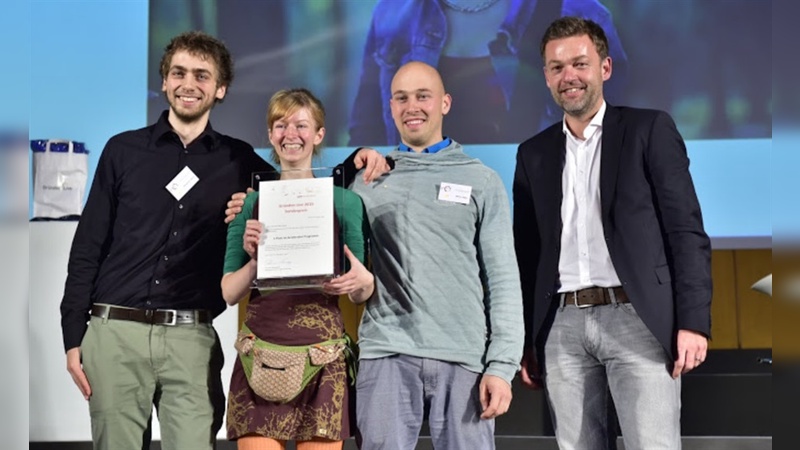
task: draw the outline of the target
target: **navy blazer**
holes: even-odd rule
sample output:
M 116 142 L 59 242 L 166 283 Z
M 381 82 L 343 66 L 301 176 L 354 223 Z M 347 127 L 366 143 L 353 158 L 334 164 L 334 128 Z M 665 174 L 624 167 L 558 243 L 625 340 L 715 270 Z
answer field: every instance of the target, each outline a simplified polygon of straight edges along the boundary
M 709 238 L 704 231 L 700 207 L 689 171 L 689 162 L 683 140 L 670 116 L 666 112 L 607 105 L 602 127 L 600 186 L 602 226 L 611 259 L 624 289 L 640 317 L 674 360 L 677 329 L 688 329 L 710 336 L 710 310 L 712 291 Z M 566 149 L 566 137 L 559 122 L 519 145 L 513 190 L 515 243 L 522 284 L 525 309 L 526 341 L 541 351 L 557 307 L 559 282 L 558 264 L 560 253 L 561 231 L 562 174 Z

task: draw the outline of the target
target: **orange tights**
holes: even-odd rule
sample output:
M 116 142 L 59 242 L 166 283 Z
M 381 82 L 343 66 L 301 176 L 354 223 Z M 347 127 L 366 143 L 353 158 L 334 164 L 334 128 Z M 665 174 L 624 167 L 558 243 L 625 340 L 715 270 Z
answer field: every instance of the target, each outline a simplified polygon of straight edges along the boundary
M 243 436 L 237 440 L 238 450 L 285 450 L 286 446 L 286 441 L 272 439 L 260 436 L 251 436 Z M 297 450 L 341 450 L 343 447 L 343 441 L 335 441 L 319 438 L 315 438 L 308 441 L 297 441 Z

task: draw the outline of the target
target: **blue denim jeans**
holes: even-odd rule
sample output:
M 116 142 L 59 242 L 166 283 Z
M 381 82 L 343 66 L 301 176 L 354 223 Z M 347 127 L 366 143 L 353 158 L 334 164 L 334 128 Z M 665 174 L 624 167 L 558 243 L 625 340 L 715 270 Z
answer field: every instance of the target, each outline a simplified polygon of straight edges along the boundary
M 544 380 L 553 418 L 557 441 L 561 450 L 599 450 L 608 448 L 608 392 L 610 391 L 619 419 L 626 450 L 680 449 L 680 379 L 673 379 L 670 372 L 672 363 L 667 353 L 641 320 L 631 303 L 584 307 L 563 304 L 563 299 L 545 344 Z
M 381 358 L 360 360 L 357 381 L 356 409 L 359 449 L 364 450 L 414 450 L 416 446 L 423 418 L 427 418 L 434 450 L 494 450 L 494 419 L 480 420 L 481 408 L 479 397 L 479 386 L 481 374 L 471 372 L 456 364 L 437 360 L 400 355 Z

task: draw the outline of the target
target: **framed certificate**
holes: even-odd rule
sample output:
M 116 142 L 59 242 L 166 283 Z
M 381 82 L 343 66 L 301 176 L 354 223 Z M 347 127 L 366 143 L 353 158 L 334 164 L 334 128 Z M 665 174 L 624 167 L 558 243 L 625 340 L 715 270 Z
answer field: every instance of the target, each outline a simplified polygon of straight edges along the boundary
M 257 252 L 257 272 L 255 287 L 262 289 L 282 289 L 320 287 L 326 281 L 342 273 L 343 261 L 336 247 L 336 236 L 338 228 L 334 206 L 335 190 L 330 168 L 317 168 L 300 171 L 282 171 L 280 179 L 263 181 L 254 176 L 259 194 L 256 217 L 263 225 L 264 230 Z

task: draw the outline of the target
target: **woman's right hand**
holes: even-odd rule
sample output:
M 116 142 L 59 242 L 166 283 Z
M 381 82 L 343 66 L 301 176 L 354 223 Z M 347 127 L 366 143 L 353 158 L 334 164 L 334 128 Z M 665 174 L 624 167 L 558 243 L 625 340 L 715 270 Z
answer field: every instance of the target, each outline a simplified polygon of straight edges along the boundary
M 343 248 L 346 256 L 350 262 L 351 268 L 347 273 L 331 280 L 323 284 L 323 291 L 330 295 L 340 295 L 347 294 L 350 300 L 354 303 L 359 304 L 368 300 L 374 292 L 374 276 L 358 259 L 349 249 L 345 244 Z
M 258 245 L 262 242 L 263 224 L 257 220 L 253 219 L 247 220 L 243 238 L 243 245 L 244 249 L 250 257 L 252 259 L 256 261 L 257 257 Z
M 363 167 L 365 169 L 363 175 L 363 180 L 366 185 L 378 178 L 382 175 L 391 171 L 392 167 L 388 163 L 386 157 L 373 148 L 365 147 L 359 150 L 356 155 L 354 161 L 355 168 L 359 170 Z

